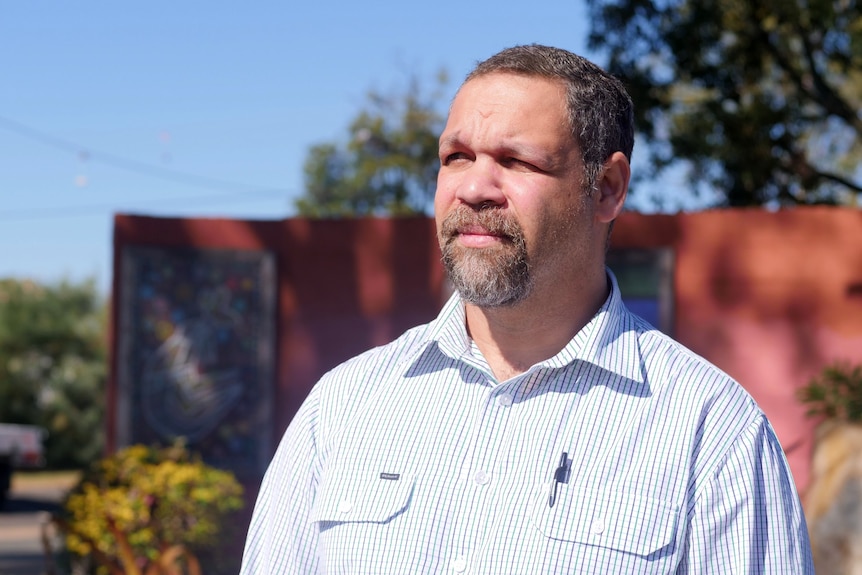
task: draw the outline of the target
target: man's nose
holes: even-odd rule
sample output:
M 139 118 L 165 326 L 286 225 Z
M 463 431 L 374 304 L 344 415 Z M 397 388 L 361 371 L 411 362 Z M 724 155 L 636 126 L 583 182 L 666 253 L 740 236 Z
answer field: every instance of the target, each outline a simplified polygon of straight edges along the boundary
M 500 167 L 489 159 L 483 159 L 479 158 L 465 171 L 455 191 L 455 197 L 462 202 L 471 206 L 475 207 L 504 204 L 505 200 L 501 178 Z

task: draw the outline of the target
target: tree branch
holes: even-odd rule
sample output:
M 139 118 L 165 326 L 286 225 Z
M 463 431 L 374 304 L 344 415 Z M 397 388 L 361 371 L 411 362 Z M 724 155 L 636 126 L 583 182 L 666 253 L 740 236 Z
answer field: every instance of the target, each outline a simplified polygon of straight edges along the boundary
M 857 193 L 862 193 L 862 185 L 856 183 L 838 174 L 817 170 L 815 168 L 814 172 L 815 176 L 821 179 L 833 182 L 844 186 Z
M 810 76 L 813 89 L 809 87 L 803 75 L 796 69 L 780 49 L 772 40 L 769 33 L 761 25 L 757 25 L 757 33 L 778 65 L 788 76 L 792 82 L 800 92 L 823 107 L 829 114 L 839 117 L 854 129 L 858 135 L 862 138 L 862 122 L 854 108 L 847 103 L 828 83 L 818 70 L 811 45 L 804 29 L 798 23 L 795 28 L 804 48 L 807 67 L 806 73 Z M 756 14 L 751 14 L 753 21 L 759 23 Z
M 814 54 L 814 50 L 801 23 L 797 23 L 795 26 L 801 39 L 805 54 L 805 60 L 808 65 L 815 89 L 820 96 L 819 102 L 831 113 L 839 117 L 852 126 L 859 136 L 862 137 L 862 121 L 854 108 L 847 103 L 829 84 L 826 79 L 820 72 L 817 66 Z

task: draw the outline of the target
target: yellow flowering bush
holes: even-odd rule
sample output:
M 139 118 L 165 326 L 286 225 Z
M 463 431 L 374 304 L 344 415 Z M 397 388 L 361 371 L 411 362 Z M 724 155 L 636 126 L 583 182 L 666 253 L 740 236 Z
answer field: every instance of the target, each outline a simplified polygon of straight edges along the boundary
M 88 557 L 98 566 L 98 572 L 113 575 L 172 575 L 200 573 L 200 566 L 193 550 L 215 546 L 227 518 L 243 506 L 242 487 L 231 473 L 207 466 L 180 444 L 168 447 L 131 446 L 99 461 L 67 497 L 56 521 L 65 535 L 66 548 L 74 555 Z

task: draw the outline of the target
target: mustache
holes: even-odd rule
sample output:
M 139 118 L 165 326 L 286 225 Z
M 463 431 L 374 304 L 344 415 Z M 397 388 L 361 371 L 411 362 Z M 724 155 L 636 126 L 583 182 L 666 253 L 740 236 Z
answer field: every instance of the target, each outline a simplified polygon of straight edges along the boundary
M 500 208 L 490 207 L 476 210 L 465 205 L 460 205 L 451 211 L 444 219 L 441 226 L 441 233 L 446 242 L 450 242 L 459 234 L 461 229 L 479 227 L 492 234 L 501 236 L 511 240 L 523 241 L 523 231 L 517 219 L 506 213 Z

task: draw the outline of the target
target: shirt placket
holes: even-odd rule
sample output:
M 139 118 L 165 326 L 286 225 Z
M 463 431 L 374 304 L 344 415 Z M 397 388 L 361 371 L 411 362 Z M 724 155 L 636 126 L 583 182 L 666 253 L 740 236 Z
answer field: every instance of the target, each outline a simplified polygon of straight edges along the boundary
M 577 400 L 577 394 L 568 394 L 551 399 L 542 388 L 553 380 L 552 372 L 537 367 L 512 383 L 513 404 L 502 446 L 508 472 L 496 486 L 499 496 L 493 514 L 489 514 L 480 551 L 474 558 L 477 573 L 524 573 L 535 572 L 539 565 L 544 565 L 544 541 L 531 522 L 531 516 L 538 497 L 542 497 L 540 505 L 549 505 L 547 489 L 555 478 L 562 477 L 560 490 L 569 488 L 568 472 L 564 477 L 555 473 L 561 468 L 560 458 L 561 452 L 567 452 L 565 467 L 567 472 L 572 466 L 571 426 Z M 497 401 L 507 402 L 499 395 Z
M 454 540 L 456 544 L 450 565 L 450 572 L 458 575 L 481 571 L 480 557 L 489 537 L 493 535 L 490 531 L 495 522 L 495 512 L 505 491 L 502 487 L 505 483 L 511 454 L 509 448 L 510 418 L 518 387 L 522 384 L 521 377 L 497 386 L 489 376 L 485 400 L 475 414 L 468 459 L 465 463 L 461 481 L 464 489 L 461 498 L 458 524 Z

